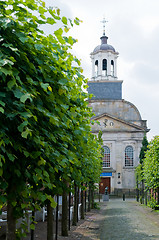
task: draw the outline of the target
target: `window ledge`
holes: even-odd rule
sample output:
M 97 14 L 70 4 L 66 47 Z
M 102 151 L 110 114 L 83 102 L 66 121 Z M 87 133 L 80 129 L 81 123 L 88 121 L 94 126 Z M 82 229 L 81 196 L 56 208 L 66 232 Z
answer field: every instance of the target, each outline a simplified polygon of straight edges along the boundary
M 123 169 L 135 169 L 135 167 L 133 166 L 124 166 Z
M 102 170 L 103 168 L 103 172 L 116 172 L 116 170 L 115 170 L 111 167 L 103 167 Z

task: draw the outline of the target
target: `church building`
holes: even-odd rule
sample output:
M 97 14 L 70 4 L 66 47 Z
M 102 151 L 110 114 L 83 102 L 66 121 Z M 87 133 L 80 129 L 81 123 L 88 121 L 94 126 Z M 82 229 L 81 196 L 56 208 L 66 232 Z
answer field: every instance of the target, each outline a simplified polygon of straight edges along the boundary
M 117 63 L 118 53 L 115 48 L 107 43 L 108 38 L 105 34 L 105 25 L 104 28 L 103 35 L 101 38 L 101 44 L 96 47 L 91 54 L 92 66 L 92 78 L 88 82 L 88 92 L 94 96 L 89 101 L 89 105 L 95 114 L 93 119 L 98 121 L 92 127 L 92 133 L 97 134 L 100 129 L 103 133 L 102 137 L 103 139 L 103 146 L 104 152 L 103 165 L 99 190 L 103 194 L 106 186 L 108 187 L 109 193 L 113 193 L 129 191 L 134 191 L 136 186 L 135 179 L 135 169 L 139 162 L 139 156 L 143 138 L 145 133 L 148 132 L 146 120 L 142 120 L 140 113 L 135 105 L 128 101 L 122 99 L 122 80 L 118 80 L 117 75 Z

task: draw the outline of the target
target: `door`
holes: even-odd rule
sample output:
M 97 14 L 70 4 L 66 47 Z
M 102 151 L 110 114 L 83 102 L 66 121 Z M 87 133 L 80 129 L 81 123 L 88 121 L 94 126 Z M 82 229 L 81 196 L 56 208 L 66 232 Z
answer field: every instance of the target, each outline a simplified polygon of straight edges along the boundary
M 105 188 L 108 187 L 108 193 L 112 192 L 111 191 L 111 178 L 109 177 L 105 177 L 107 178 L 101 178 L 101 180 L 99 186 L 99 192 L 100 194 L 104 194 L 105 192 Z

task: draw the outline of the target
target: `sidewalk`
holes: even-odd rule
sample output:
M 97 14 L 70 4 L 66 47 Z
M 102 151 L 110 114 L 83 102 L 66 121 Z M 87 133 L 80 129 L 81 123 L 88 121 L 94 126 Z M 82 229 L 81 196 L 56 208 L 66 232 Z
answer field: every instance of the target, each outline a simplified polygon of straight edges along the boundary
M 61 222 L 58 223 L 58 240 L 99 240 L 98 234 L 99 232 L 99 228 L 98 219 L 102 220 L 101 219 L 102 215 L 100 212 L 100 210 L 94 209 L 89 212 L 87 212 L 84 220 L 81 219 L 77 224 L 77 226 L 72 226 L 71 224 L 71 229 L 68 233 L 69 235 L 70 236 L 66 237 L 61 236 Z M 47 228 L 47 223 L 46 221 L 44 222 L 38 222 L 35 229 L 35 240 L 46 240 L 47 238 L 47 232 L 46 234 Z M 27 237 L 22 240 L 30 240 L 30 235 L 27 236 Z

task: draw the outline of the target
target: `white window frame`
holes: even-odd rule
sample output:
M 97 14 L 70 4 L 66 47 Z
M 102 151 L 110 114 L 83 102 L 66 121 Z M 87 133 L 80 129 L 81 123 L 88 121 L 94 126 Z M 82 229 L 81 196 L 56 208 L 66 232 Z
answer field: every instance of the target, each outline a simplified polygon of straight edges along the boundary
M 134 150 L 132 146 L 130 145 L 129 145 L 125 147 L 125 167 L 133 167 L 134 165 Z
M 104 151 L 103 164 L 103 168 L 110 168 L 110 148 L 107 146 L 103 146 Z

